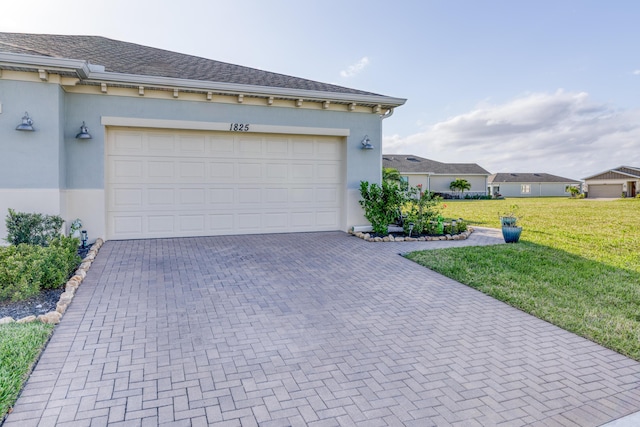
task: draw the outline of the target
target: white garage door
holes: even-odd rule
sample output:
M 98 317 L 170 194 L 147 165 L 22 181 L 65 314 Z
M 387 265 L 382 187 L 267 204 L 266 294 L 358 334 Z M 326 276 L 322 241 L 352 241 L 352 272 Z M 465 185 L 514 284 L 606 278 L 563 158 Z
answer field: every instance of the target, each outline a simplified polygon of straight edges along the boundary
M 588 198 L 621 198 L 622 188 L 623 188 L 622 184 L 600 184 L 596 185 L 592 184 L 588 186 Z
M 125 128 L 109 128 L 107 137 L 106 176 L 107 200 L 107 238 L 124 239 L 336 230 L 341 229 L 344 185 L 343 142 L 341 137 L 278 135 L 222 132 L 147 130 Z

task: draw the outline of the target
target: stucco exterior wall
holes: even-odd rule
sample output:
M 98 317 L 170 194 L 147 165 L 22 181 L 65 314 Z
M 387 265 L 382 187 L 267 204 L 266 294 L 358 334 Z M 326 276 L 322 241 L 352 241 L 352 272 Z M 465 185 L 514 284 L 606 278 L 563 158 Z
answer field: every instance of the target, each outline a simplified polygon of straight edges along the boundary
M 415 187 L 420 184 L 424 190 L 428 189 L 433 192 L 450 193 L 451 191 L 449 187 L 451 183 L 458 178 L 465 179 L 471 184 L 470 192 L 480 192 L 486 194 L 487 190 L 486 180 L 486 176 L 444 176 L 434 175 L 430 176 L 426 174 L 401 174 L 402 176 L 406 176 L 410 185 Z
M 565 197 L 570 195 L 564 190 L 570 183 L 495 183 L 490 185 L 495 189 L 491 193 L 496 192 L 495 188 L 499 186 L 499 193 L 505 197 Z M 530 185 L 530 193 L 522 193 L 522 185 Z
M 105 142 L 106 128 L 101 123 L 101 117 L 117 117 L 223 123 L 222 122 L 337 129 L 347 129 L 349 135 L 345 137 L 346 188 L 344 192 L 345 202 L 345 230 L 354 225 L 367 223 L 358 202 L 360 180 L 380 183 L 382 123 L 379 114 L 325 110 L 321 108 L 289 108 L 232 103 L 200 102 L 176 99 L 161 99 L 150 97 L 65 92 L 57 83 L 0 79 L 0 102 L 2 106 L 0 117 L 0 198 L 0 215 L 10 207 L 22 211 L 35 211 L 61 215 L 69 222 L 78 217 L 82 218 L 92 238 L 104 237 L 105 186 Z M 34 120 L 35 132 L 19 132 L 14 130 L 26 110 Z M 74 138 L 84 120 L 93 139 L 79 140 Z M 375 148 L 362 151 L 360 142 L 366 134 Z M 0 221 L 0 237 L 6 236 L 4 221 Z M 37 196 L 36 192 L 47 189 L 46 197 Z

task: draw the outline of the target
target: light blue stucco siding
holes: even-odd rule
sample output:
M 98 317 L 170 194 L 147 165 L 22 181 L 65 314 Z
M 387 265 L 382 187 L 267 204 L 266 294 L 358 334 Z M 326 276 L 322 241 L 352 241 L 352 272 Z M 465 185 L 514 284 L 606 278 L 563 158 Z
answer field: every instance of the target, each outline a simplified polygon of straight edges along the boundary
M 346 137 L 346 183 L 348 189 L 358 188 L 361 180 L 380 182 L 381 137 L 382 135 L 380 115 L 373 114 L 264 106 L 190 101 L 78 94 L 65 94 L 65 129 L 64 133 L 67 168 L 67 177 L 66 184 L 68 189 L 104 189 L 105 145 L 105 127 L 101 125 L 101 117 L 121 117 L 147 119 L 178 120 L 223 123 L 247 123 L 257 125 L 295 126 L 318 128 L 330 128 L 349 129 L 350 136 Z M 94 138 L 90 140 L 80 140 L 74 139 L 83 120 Z M 367 134 L 374 145 L 374 150 L 361 150 L 360 142 Z
M 65 178 L 64 170 L 65 162 L 61 149 L 64 100 L 65 94 L 58 85 L 44 83 L 0 80 L 0 102 L 2 110 L 0 117 L 0 188 L 13 189 L 28 188 L 55 189 L 64 188 Z M 16 128 L 20 123 L 26 111 L 33 121 L 34 132 L 17 131 Z
M 495 189 L 499 184 L 499 193 L 505 197 L 568 197 L 570 194 L 565 191 L 566 187 L 573 183 L 499 183 L 501 184 L 493 183 L 492 185 Z M 528 185 L 530 191 L 527 193 L 523 192 L 523 185 Z

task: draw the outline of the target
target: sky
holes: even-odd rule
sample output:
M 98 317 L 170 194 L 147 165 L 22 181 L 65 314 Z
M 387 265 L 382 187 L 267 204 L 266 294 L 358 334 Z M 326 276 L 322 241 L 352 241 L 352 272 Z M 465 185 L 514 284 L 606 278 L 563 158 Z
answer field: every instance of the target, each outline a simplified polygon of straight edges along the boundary
M 393 116 L 383 120 L 383 153 L 412 154 L 442 162 L 479 164 L 490 172 L 525 172 L 548 173 L 578 180 L 621 165 L 640 166 L 640 2 L 633 0 L 545 0 L 525 1 L 503 0 L 365 0 L 184 0 L 179 2 L 162 0 L 29 1 L 3 0 L 0 4 L 0 32 L 16 32 L 97 35 L 377 93 L 407 99 L 406 104 L 394 110 Z

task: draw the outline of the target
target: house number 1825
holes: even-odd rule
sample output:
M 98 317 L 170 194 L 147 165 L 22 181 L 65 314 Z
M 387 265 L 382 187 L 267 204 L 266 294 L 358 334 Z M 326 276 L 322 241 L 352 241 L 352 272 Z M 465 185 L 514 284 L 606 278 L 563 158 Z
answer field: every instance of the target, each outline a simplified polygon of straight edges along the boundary
M 249 130 L 250 125 L 249 124 L 235 123 L 231 123 L 230 126 L 229 130 L 231 131 L 240 132 L 248 132 Z

